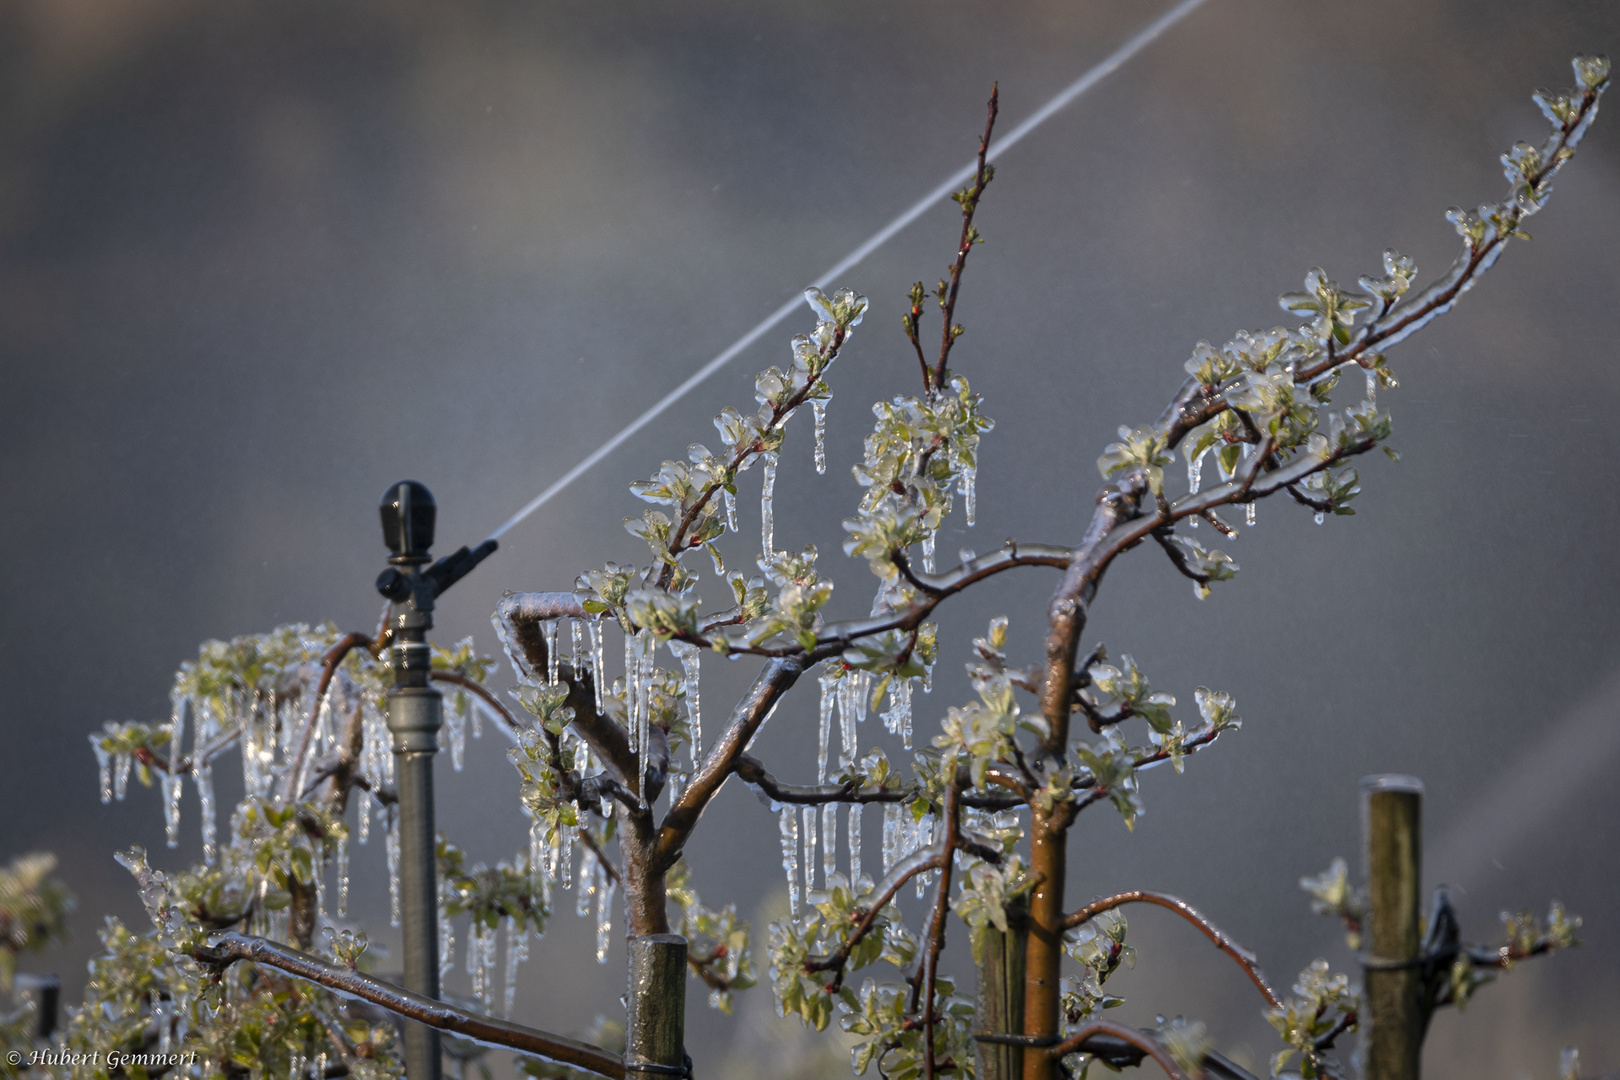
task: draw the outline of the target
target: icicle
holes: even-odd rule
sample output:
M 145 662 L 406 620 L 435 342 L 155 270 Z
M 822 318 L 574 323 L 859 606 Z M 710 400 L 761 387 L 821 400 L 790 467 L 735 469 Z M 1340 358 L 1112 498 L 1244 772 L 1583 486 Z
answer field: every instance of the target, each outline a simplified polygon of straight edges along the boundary
M 763 475 L 761 501 L 762 527 L 762 543 L 763 557 L 769 559 L 774 551 L 774 491 L 778 460 L 778 455 L 774 452 L 764 452 L 761 457 L 763 464 Z
M 637 793 L 638 801 L 645 806 L 645 781 L 651 756 L 650 735 L 651 687 L 656 645 L 650 629 L 644 629 L 638 632 L 636 645 L 638 658 L 636 705 L 634 717 L 637 733 L 636 741 L 640 749 L 638 762 Z
M 791 918 L 798 920 L 800 913 L 800 890 L 798 861 L 799 833 L 797 808 L 788 804 L 779 810 L 779 821 L 783 869 L 787 878 Z
M 566 621 L 569 627 L 570 647 L 570 666 L 576 677 L 581 672 L 584 646 L 582 636 L 582 630 L 579 620 L 571 618 Z
M 446 912 L 443 899 L 441 897 L 437 913 L 439 958 L 439 978 L 441 987 L 453 969 L 455 939 L 454 931 L 450 918 Z
M 559 626 L 555 618 L 541 622 L 542 633 L 547 655 L 547 675 L 548 685 L 555 687 L 558 681 L 559 663 Z
M 356 834 L 359 844 L 364 845 L 368 842 L 370 829 L 372 796 L 369 791 L 362 789 L 357 792 L 358 798 L 358 812 Z
M 1245 504 L 1245 523 L 1247 527 L 1253 527 L 1256 523 L 1256 503 L 1250 502 Z
M 530 813 L 528 869 L 532 889 L 542 893 L 546 891 L 545 844 L 544 826 L 540 818 Z
M 290 1059 L 290 1080 L 304 1080 L 306 1061 L 302 1054 L 293 1054 Z
M 591 901 L 595 898 L 598 873 L 597 861 L 592 851 L 588 848 L 583 851 L 579 866 L 575 913 L 576 917 L 583 918 L 589 916 Z
M 970 527 L 976 524 L 976 466 L 963 466 L 959 475 L 958 489 L 964 498 L 965 522 Z
M 590 644 L 592 677 L 595 691 L 595 703 L 598 714 L 604 713 L 605 671 L 605 635 L 600 615 L 588 624 L 587 628 Z
M 935 534 L 930 532 L 921 540 L 924 573 L 935 573 L 935 551 L 936 541 Z
M 599 866 L 597 882 L 597 945 L 596 954 L 598 963 L 605 963 L 611 934 L 611 913 L 615 883 L 607 875 L 605 870 Z
M 848 811 L 848 839 L 851 889 L 858 893 L 860 889 L 859 883 L 862 875 L 861 850 L 862 832 L 861 828 L 863 807 L 859 804 L 852 804 Z
M 478 929 L 479 945 L 479 962 L 482 970 L 479 977 L 480 989 L 479 998 L 486 1013 L 492 1013 L 494 1008 L 497 935 L 498 931 L 495 927 L 484 927 Z
M 326 1053 L 322 1052 L 315 1057 L 316 1064 L 314 1076 L 316 1080 L 323 1080 L 326 1076 L 328 1059 Z
M 890 708 L 882 714 L 886 730 L 892 733 L 901 735 L 905 749 L 911 749 L 912 728 L 911 691 L 911 679 L 897 676 L 891 682 L 889 688 Z
M 898 805 L 886 802 L 883 807 L 883 817 L 881 849 L 883 872 L 887 875 L 896 861 L 897 837 L 899 826 Z
M 1371 404 L 1376 402 L 1377 389 L 1379 380 L 1375 369 L 1370 368 L 1366 370 L 1366 399 L 1367 403 Z
M 639 663 L 637 651 L 637 641 L 634 633 L 626 633 L 624 647 L 626 727 L 630 753 L 637 755 L 641 753 L 637 738 L 639 727 L 636 720 L 638 713 L 636 698 L 638 686 Z
M 515 921 L 509 917 L 504 920 L 507 944 L 504 974 L 505 979 L 502 1018 L 509 1018 L 513 1009 L 517 987 L 517 974 L 519 965 L 528 958 L 529 929 L 525 926 L 521 929 L 517 928 Z
M 132 769 L 133 759 L 131 755 L 121 753 L 114 756 L 113 792 L 115 799 L 120 802 L 125 799 L 128 781 Z
M 825 423 L 827 402 L 827 398 L 811 398 L 814 422 L 814 460 L 817 474 L 825 474 L 826 468 L 825 441 Z
M 915 825 L 909 846 L 908 855 L 918 850 L 931 841 L 934 828 L 933 814 L 924 814 L 923 819 Z M 915 894 L 918 899 L 925 897 L 925 892 L 933 876 L 932 872 L 917 875 L 914 880 L 916 884 Z
M 453 695 L 450 708 L 446 710 L 445 729 L 454 771 L 459 772 L 463 770 L 466 740 L 466 727 L 470 706 L 467 695 L 463 692 L 458 692 Z
M 111 803 L 113 792 L 112 767 L 112 755 L 102 745 L 102 735 L 94 734 L 89 737 L 98 765 L 100 782 L 99 787 L 102 804 Z
M 340 918 L 345 917 L 349 890 L 349 869 L 347 837 L 342 835 L 336 843 L 335 858 L 335 869 L 337 880 L 337 902 L 336 915 Z
M 858 736 L 855 717 L 852 710 L 839 708 L 840 738 L 840 757 L 839 762 L 841 770 L 848 770 L 854 766 L 858 753 Z M 842 704 L 835 696 L 834 704 Z
M 471 980 L 471 995 L 483 1004 L 486 996 L 486 981 L 483 957 L 485 946 L 485 932 L 475 919 L 469 927 L 465 969 Z
M 211 764 L 202 758 L 199 750 L 194 748 L 192 774 L 198 794 L 204 860 L 206 864 L 213 865 L 217 857 L 217 829 L 215 795 L 212 781 Z
M 1190 494 L 1196 494 L 1200 491 L 1201 479 L 1202 461 L 1209 448 L 1206 448 L 1195 456 L 1189 457 L 1187 461 L 1187 475 Z
M 683 674 L 682 684 L 689 726 L 690 759 L 694 771 L 699 765 L 702 752 L 702 728 L 700 704 L 700 679 L 701 651 L 698 646 L 672 639 L 668 643 L 668 647 L 673 656 L 681 663 Z M 678 797 L 672 793 L 672 802 Z
M 727 527 L 729 531 L 735 533 L 738 529 L 735 494 L 730 489 L 722 488 L 723 501 L 725 510 Z
M 821 828 L 823 875 L 824 887 L 829 887 L 833 876 L 837 871 L 837 804 L 829 803 L 823 806 Z
M 166 841 L 169 848 L 178 848 L 183 784 L 183 775 L 179 768 L 182 751 L 182 742 L 189 702 L 185 696 L 177 693 L 171 696 L 171 735 L 167 769 L 163 776 L 163 793 L 165 800 Z
M 818 750 L 816 781 L 818 785 L 825 784 L 826 778 L 832 716 L 837 699 L 835 692 L 839 681 L 834 673 L 826 672 L 819 677 L 820 692 L 819 709 Z M 844 740 L 847 744 L 847 735 Z
M 397 927 L 401 926 L 400 901 L 400 865 L 401 855 L 397 816 L 390 811 L 386 841 L 386 850 L 389 878 L 390 906 L 390 926 Z
M 804 849 L 803 856 L 804 891 L 807 899 L 814 886 L 817 839 L 817 815 L 815 806 L 803 806 L 802 811 L 803 820 L 802 827 Z

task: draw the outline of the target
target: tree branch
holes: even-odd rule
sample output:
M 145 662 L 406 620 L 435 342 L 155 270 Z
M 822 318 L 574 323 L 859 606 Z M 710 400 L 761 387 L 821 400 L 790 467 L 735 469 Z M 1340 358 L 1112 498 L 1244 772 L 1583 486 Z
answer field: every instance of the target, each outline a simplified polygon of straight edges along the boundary
M 954 312 L 965 262 L 978 237 L 972 225 L 977 203 L 994 172 L 987 168 L 986 159 L 992 132 L 998 112 L 998 85 L 994 83 L 987 107 L 987 123 L 980 142 L 973 186 L 961 193 L 959 200 L 962 210 L 962 229 L 956 256 L 951 267 L 946 294 L 942 299 L 943 326 L 941 348 L 932 385 L 933 391 L 943 389 L 947 373 L 947 360 L 957 335 L 954 331 Z
M 1144 890 L 1133 890 L 1098 900 L 1064 917 L 1063 930 L 1074 929 L 1104 912 L 1132 903 L 1149 903 L 1173 912 L 1196 927 L 1213 943 L 1242 967 L 1256 987 L 1272 1007 L 1281 1009 L 1282 1003 L 1260 968 L 1254 954 L 1234 941 L 1205 916 L 1183 900 L 1170 894 Z
M 296 750 L 284 779 L 279 801 L 285 804 L 297 796 L 300 776 L 327 691 L 339 665 L 355 647 L 370 648 L 371 640 L 370 636 L 351 632 L 340 639 L 323 655 L 321 675 Z
M 344 997 L 366 1001 L 411 1020 L 470 1039 L 483 1045 L 512 1049 L 616 1080 L 624 1080 L 625 1069 L 622 1057 L 597 1047 L 562 1036 L 462 1010 L 263 938 L 231 932 L 211 937 L 209 945 L 194 952 L 193 959 L 219 969 L 238 961 L 250 961 L 326 987 Z
M 1105 1020 L 1092 1020 L 1082 1026 L 1066 1039 L 1052 1047 L 1046 1053 L 1051 1057 L 1059 1060 L 1070 1053 L 1083 1052 L 1086 1041 L 1096 1035 L 1106 1035 L 1124 1042 L 1142 1051 L 1144 1055 L 1152 1057 L 1172 1080 L 1188 1080 L 1160 1043 L 1148 1034 L 1126 1026 Z

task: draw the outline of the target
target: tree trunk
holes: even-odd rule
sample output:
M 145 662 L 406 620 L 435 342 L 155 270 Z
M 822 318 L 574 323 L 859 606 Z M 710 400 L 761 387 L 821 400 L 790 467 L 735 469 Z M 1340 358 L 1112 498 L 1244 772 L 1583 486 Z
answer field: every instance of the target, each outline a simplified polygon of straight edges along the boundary
M 304 883 L 289 877 L 289 890 L 290 896 L 288 934 L 301 950 L 307 951 L 311 948 L 317 923 L 317 886 L 313 883 Z
M 1031 816 L 1031 870 L 1042 878 L 1031 895 L 1024 980 L 1023 1033 L 1038 1039 L 1055 1041 L 1060 1029 L 1061 992 L 1059 983 L 1062 957 L 1064 884 L 1066 869 L 1066 823 L 1038 813 Z M 1057 1080 L 1056 1061 L 1039 1049 L 1023 1053 L 1023 1080 Z

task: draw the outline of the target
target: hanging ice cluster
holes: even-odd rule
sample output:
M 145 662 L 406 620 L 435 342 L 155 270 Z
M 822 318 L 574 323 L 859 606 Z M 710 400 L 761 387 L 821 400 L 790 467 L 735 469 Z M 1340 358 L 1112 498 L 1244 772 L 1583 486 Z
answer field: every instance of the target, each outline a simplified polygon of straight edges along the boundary
M 890 583 L 900 574 L 894 556 L 921 544 L 924 572 L 933 572 L 936 533 L 961 494 L 968 526 L 976 522 L 976 481 L 980 436 L 993 428 L 993 422 L 980 412 L 981 400 L 962 376 L 952 376 L 947 386 L 922 399 L 898 397 L 873 406 L 876 423 L 865 443 L 863 461 L 853 468 L 857 481 L 867 489 L 856 517 L 843 523 L 851 537 L 844 543 L 847 554 L 864 555 L 881 582 Z

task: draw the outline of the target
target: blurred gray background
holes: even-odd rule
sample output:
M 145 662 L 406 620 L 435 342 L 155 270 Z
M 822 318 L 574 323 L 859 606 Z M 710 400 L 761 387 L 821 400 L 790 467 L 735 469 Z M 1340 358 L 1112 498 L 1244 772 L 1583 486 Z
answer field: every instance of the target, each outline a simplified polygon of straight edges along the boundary
M 25 965 L 64 972 L 74 1001 L 103 914 L 141 920 L 135 889 L 110 853 L 138 841 L 174 867 L 198 857 L 196 803 L 187 792 L 182 849 L 164 851 L 155 791 L 103 808 L 85 735 L 106 720 L 164 716 L 171 673 L 204 640 L 322 619 L 365 630 L 376 622 L 377 494 L 406 475 L 438 494 L 441 549 L 477 540 L 650 403 L 971 156 L 992 79 L 1012 125 L 1166 7 L 1158 3 L 240 3 L 19 0 L 0 9 L 0 547 L 3 562 L 0 857 L 51 848 L 81 900 L 72 943 Z M 1365 458 L 1359 514 L 1317 527 L 1302 508 L 1270 501 L 1230 551 L 1244 571 L 1202 605 L 1156 550 L 1133 552 L 1109 574 L 1087 638 L 1129 653 L 1188 710 L 1199 683 L 1234 692 L 1246 727 L 1186 768 L 1144 776 L 1147 812 L 1132 835 L 1103 807 L 1077 829 L 1069 889 L 1077 900 L 1136 885 L 1180 892 L 1255 950 L 1280 985 L 1318 954 L 1350 967 L 1340 933 L 1309 913 L 1295 881 L 1360 846 L 1356 780 L 1370 771 L 1411 771 L 1427 781 L 1427 871 L 1452 885 L 1470 936 L 1494 939 L 1499 910 L 1560 899 L 1587 919 L 1583 949 L 1527 966 L 1435 1026 L 1427 1059 L 1432 1077 L 1553 1077 L 1558 1047 L 1578 1042 L 1590 1067 L 1620 1067 L 1620 906 L 1614 903 L 1620 725 L 1616 443 L 1620 118 L 1612 101 L 1544 214 L 1455 313 L 1394 353 L 1397 464 Z M 1568 85 L 1573 52 L 1620 52 L 1620 11 L 1611 2 L 1298 4 L 1279 0 L 1214 0 L 1001 160 L 958 311 L 969 330 L 954 356 L 1000 424 L 984 448 L 978 527 L 952 525 L 940 548 L 1076 540 L 1098 481 L 1093 462 L 1118 425 L 1156 416 L 1194 342 L 1288 321 L 1273 301 L 1316 263 L 1348 284 L 1396 245 L 1431 276 L 1456 253 L 1445 207 L 1501 197 L 1500 151 L 1545 132 L 1530 89 Z M 906 287 L 941 274 L 959 227 L 945 203 L 846 276 L 874 307 L 831 377 L 828 475 L 813 474 L 808 416 L 791 427 L 778 488 L 777 546 L 819 545 L 842 613 L 865 612 L 873 578 L 838 550 L 870 401 L 917 390 L 898 320 Z M 721 406 L 751 404 L 752 372 L 783 360 L 807 313 L 770 335 L 518 529 L 440 608 L 440 638 L 496 646 L 486 618 L 503 589 L 567 588 L 584 567 L 645 556 L 619 522 L 641 508 L 624 486 L 703 440 Z M 1275 1045 L 1247 981 L 1189 929 L 1151 912 L 1131 915 L 1140 965 L 1118 979 L 1130 1021 L 1180 1013 L 1210 1022 L 1222 1047 L 1260 1067 Z M 782 895 L 774 821 L 744 790 L 726 790 L 688 849 L 702 893 L 765 922 Z M 563 913 L 522 975 L 518 1016 L 569 1031 L 618 1008 L 622 953 L 594 964 L 585 923 Z M 838 1075 L 837 1052 L 812 1053 L 759 989 L 728 1020 L 693 1004 L 689 1042 L 704 1074 Z M 991 614 L 1012 616 L 1014 651 L 1033 656 L 1051 575 L 1035 570 L 982 587 L 945 610 L 940 681 L 918 708 L 929 724 L 968 693 L 959 663 Z M 441 766 L 441 822 L 478 859 L 507 857 L 524 842 L 515 775 L 487 735 L 461 775 Z M 805 782 L 813 771 L 813 683 L 780 710 L 758 747 L 778 774 Z M 387 943 L 381 845 L 357 852 L 357 909 Z M 710 726 L 748 671 L 709 664 L 704 687 Z M 744 476 L 739 559 L 757 542 L 757 470 Z

